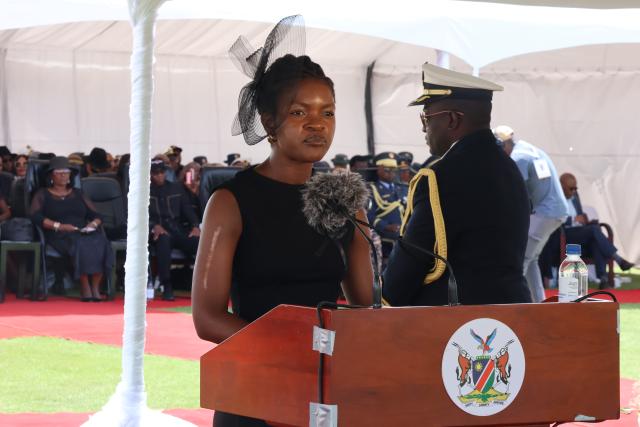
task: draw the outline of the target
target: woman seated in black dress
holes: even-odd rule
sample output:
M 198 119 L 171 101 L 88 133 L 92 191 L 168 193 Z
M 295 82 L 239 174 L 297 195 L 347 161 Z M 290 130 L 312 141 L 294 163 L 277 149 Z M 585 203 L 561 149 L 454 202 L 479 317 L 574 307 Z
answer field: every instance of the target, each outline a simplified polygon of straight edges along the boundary
M 99 288 L 103 275 L 111 270 L 113 263 L 113 255 L 109 242 L 99 228 L 101 220 L 92 203 L 82 194 L 81 190 L 72 188 L 72 170 L 66 157 L 56 157 L 50 160 L 47 182 L 49 187 L 38 190 L 31 202 L 31 219 L 44 230 L 46 243 L 62 255 L 69 258 L 73 267 L 75 280 L 79 279 L 81 284 L 81 301 L 85 302 L 92 301 L 97 302 L 101 301 Z
M 289 54 L 278 59 L 266 70 L 258 68 L 251 83 L 241 92 L 241 99 L 248 103 L 240 105 L 239 124 L 247 143 L 251 145 L 268 136 L 271 154 L 265 161 L 238 173 L 214 193 L 205 210 L 203 228 L 194 273 L 192 292 L 193 319 L 198 335 L 203 339 L 219 343 L 279 304 L 292 304 L 315 307 L 321 301 L 337 301 L 341 288 L 350 304 L 371 305 L 373 276 L 368 245 L 364 237 L 351 226 L 336 245 L 309 226 L 302 211 L 303 203 L 301 193 L 312 174 L 313 163 L 322 159 L 331 145 L 335 129 L 335 98 L 333 84 L 320 67 L 307 56 L 294 56 Z M 215 411 L 214 426 L 267 426 L 265 422 Z M 366 213 L 362 210 L 355 216 L 366 222 Z M 229 297 L 232 301 L 233 315 L 227 311 Z M 346 266 L 339 248 L 340 244 L 346 255 Z M 247 96 L 246 89 L 255 92 Z M 274 46 L 267 41 L 264 46 Z

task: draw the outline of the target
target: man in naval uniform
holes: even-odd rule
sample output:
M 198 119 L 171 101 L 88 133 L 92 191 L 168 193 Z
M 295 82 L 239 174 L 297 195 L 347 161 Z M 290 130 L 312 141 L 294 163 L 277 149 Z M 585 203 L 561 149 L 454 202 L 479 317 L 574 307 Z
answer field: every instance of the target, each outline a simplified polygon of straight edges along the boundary
M 374 157 L 374 163 L 377 169 L 377 181 L 370 183 L 371 197 L 370 207 L 368 211 L 368 219 L 382 240 L 382 251 L 383 259 L 386 259 L 390 253 L 394 243 L 398 239 L 403 214 L 406 201 L 406 195 L 395 181 L 398 169 L 397 157 L 395 153 L 389 152 L 383 152 Z
M 392 305 L 443 305 L 448 303 L 448 274 L 444 264 L 423 251 L 428 250 L 436 253 L 449 261 L 457 279 L 459 302 L 464 304 L 520 303 L 532 301 L 523 273 L 523 266 L 529 220 L 529 203 L 524 183 L 516 165 L 497 144 L 490 127 L 492 93 L 503 88 L 491 82 L 465 74 L 451 71 L 429 64 L 423 64 L 423 94 L 409 105 L 423 105 L 420 119 L 431 154 L 440 158 L 428 168 L 421 169 L 411 182 L 405 215 L 401 229 L 401 239 L 391 253 L 384 276 L 383 294 L 386 303 Z

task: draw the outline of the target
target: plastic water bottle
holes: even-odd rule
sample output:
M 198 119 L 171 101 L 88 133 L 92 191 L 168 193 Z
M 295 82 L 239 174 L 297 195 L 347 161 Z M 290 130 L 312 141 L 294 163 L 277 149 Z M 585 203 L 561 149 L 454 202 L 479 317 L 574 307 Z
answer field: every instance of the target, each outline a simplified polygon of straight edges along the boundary
M 154 299 L 155 291 L 153 282 L 149 277 L 146 291 L 147 301 L 153 300 Z
M 558 298 L 559 302 L 569 302 L 574 300 L 587 294 L 588 290 L 588 269 L 586 265 L 580 257 L 581 253 L 581 246 L 577 244 L 566 244 L 566 257 L 561 264 L 559 268 L 559 280 L 558 278 L 559 291 Z

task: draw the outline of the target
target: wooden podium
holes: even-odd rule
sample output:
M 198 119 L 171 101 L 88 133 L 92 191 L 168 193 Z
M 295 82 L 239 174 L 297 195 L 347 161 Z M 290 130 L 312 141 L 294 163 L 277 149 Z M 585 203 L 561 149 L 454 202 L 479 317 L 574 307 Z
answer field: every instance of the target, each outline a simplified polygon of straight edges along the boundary
M 440 307 L 415 307 L 340 310 L 323 310 L 324 328 L 335 332 L 333 354 L 324 356 L 324 402 L 338 406 L 338 426 L 454 426 L 540 424 L 581 420 L 619 419 L 619 322 L 617 302 L 590 301 L 581 303 L 557 303 Z M 318 368 L 320 354 L 312 349 L 313 331 L 318 319 L 316 309 L 283 305 L 277 307 L 201 357 L 201 406 L 296 426 L 309 426 L 310 402 L 318 402 Z M 470 320 L 494 319 L 508 326 L 520 341 L 526 364 L 522 386 L 510 404 L 498 413 L 487 416 L 471 415 L 456 405 L 445 388 L 443 376 L 450 374 L 443 369 L 443 356 L 453 334 Z

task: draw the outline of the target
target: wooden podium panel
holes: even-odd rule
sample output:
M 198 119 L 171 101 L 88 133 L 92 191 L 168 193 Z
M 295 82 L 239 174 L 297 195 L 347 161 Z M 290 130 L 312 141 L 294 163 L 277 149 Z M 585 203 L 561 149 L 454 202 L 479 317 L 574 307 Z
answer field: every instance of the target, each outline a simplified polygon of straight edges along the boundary
M 309 402 L 316 400 L 317 390 L 318 353 L 312 350 L 313 325 L 317 324 L 317 311 L 312 308 L 282 305 L 277 307 L 229 338 L 201 357 L 201 406 L 207 408 L 295 425 L 308 425 L 309 413 Z
M 547 424 L 557 421 L 573 421 L 579 414 L 601 420 L 619 418 L 619 355 L 618 304 L 609 302 L 588 302 L 444 307 L 414 307 L 324 311 L 325 327 L 336 332 L 333 354 L 325 357 L 325 403 L 338 405 L 338 426 L 369 426 L 412 425 L 445 426 Z M 312 348 L 312 328 L 317 322 L 315 309 L 291 306 L 279 306 L 203 356 L 201 362 L 201 406 L 293 425 L 309 425 L 309 402 L 317 402 L 317 368 L 319 356 Z M 506 324 L 517 335 L 524 352 L 526 368 L 521 389 L 511 404 L 502 411 L 490 416 L 475 416 L 466 413 L 453 403 L 443 384 L 442 359 L 449 340 L 456 330 L 467 322 L 479 318 L 491 318 Z

